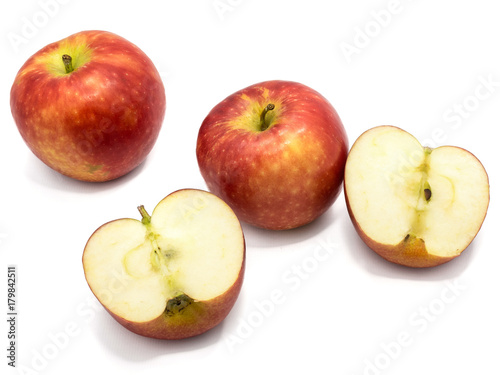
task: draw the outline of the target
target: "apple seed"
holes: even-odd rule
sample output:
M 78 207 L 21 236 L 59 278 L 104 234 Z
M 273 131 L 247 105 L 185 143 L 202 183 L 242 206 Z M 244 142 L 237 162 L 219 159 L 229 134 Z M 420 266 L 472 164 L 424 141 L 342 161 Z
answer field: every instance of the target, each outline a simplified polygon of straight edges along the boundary
M 429 201 L 431 197 L 432 194 L 430 189 L 426 188 L 425 190 L 424 188 L 424 194 L 426 201 Z

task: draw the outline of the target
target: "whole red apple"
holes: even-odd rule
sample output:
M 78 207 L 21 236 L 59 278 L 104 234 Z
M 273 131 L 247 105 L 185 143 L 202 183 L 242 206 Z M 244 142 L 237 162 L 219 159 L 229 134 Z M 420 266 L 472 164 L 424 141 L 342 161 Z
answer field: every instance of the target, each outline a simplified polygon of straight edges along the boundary
M 136 46 L 122 37 L 106 31 L 83 31 L 46 46 L 29 58 L 18 72 L 11 90 L 11 110 L 16 124 L 25 142 L 35 155 L 52 169 L 73 178 L 86 181 L 105 181 L 117 178 L 129 172 L 142 163 L 153 147 L 159 134 L 164 117 L 166 105 L 165 92 L 159 73 L 149 58 Z
M 307 224 L 321 215 L 334 203 L 340 192 L 348 149 L 348 140 L 345 130 L 337 113 L 328 100 L 316 91 L 302 84 L 288 81 L 266 81 L 246 88 L 231 95 L 214 107 L 203 122 L 199 131 L 196 151 L 200 170 L 209 190 L 227 202 L 241 220 L 256 226 L 274 230 L 291 229 Z

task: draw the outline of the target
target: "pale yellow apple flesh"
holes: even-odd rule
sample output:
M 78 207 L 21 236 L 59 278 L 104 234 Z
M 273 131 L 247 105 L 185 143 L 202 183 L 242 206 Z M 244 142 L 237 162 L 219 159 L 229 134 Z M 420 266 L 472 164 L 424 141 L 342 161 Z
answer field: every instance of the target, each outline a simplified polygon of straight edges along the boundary
M 411 266 L 432 266 L 456 257 L 467 247 L 477 234 L 484 220 L 489 202 L 489 186 L 488 177 L 482 165 L 474 155 L 462 148 L 447 146 L 432 149 L 423 147 L 413 136 L 401 129 L 390 126 L 381 126 L 369 130 L 361 135 L 354 144 L 347 159 L 345 173 L 345 193 L 351 218 L 361 236 L 370 247 L 389 260 Z
M 139 208 L 144 217 L 142 221 L 131 219 L 122 219 L 110 222 L 102 226 L 91 236 L 84 250 L 83 262 L 86 279 L 94 294 L 111 314 L 130 325 L 150 322 L 160 317 L 166 318 L 179 314 L 189 305 L 214 300 L 228 292 L 241 277 L 244 260 L 245 244 L 240 224 L 233 212 L 224 202 L 212 194 L 198 190 L 186 189 L 170 194 L 158 204 L 149 218 L 143 207 Z M 162 334 L 152 334 L 156 337 L 169 338 Z M 183 335 L 176 332 L 175 338 Z M 141 328 L 134 330 L 141 334 Z M 191 319 L 192 325 L 197 323 Z

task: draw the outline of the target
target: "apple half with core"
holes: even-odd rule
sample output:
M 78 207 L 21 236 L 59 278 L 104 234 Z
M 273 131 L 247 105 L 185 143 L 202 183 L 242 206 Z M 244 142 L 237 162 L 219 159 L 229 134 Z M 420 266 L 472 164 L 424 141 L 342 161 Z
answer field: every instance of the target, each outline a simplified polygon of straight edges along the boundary
M 348 147 L 347 135 L 338 114 L 328 100 L 316 91 L 300 83 L 276 80 L 255 84 L 232 94 L 214 107 L 204 120 L 199 130 L 196 151 L 200 171 L 210 191 L 220 197 L 230 205 L 241 220 L 261 228 L 276 230 L 296 228 L 311 222 L 325 212 L 334 202 L 340 193 Z
M 366 131 L 355 141 L 349 153 L 345 168 L 344 191 L 350 217 L 358 234 L 369 247 L 385 259 L 398 264 L 413 267 L 432 267 L 446 262 L 460 255 L 468 246 L 479 231 L 485 218 L 489 203 L 489 180 L 484 167 L 474 155 L 459 147 L 443 146 L 432 149 L 421 145 L 417 139 L 402 129 L 392 126 L 379 126 Z
M 67 176 L 84 181 L 105 181 L 114 179 L 126 174 L 143 162 L 155 144 L 163 122 L 166 106 L 165 91 L 160 75 L 150 59 L 136 46 L 118 35 L 104 31 L 83 31 L 46 46 L 29 58 L 18 72 L 11 89 L 10 104 L 13 117 L 23 139 L 34 154 L 49 167 Z
M 125 219 L 115 220 L 103 225 L 94 232 L 86 244 L 83 255 L 83 265 L 86 279 L 93 293 L 114 319 L 131 331 L 143 336 L 161 339 L 181 339 L 201 334 L 219 324 L 227 315 L 235 303 L 242 286 L 245 261 L 245 241 L 239 220 L 227 204 L 211 193 L 193 189 L 183 189 L 170 194 L 158 204 L 150 216 L 142 206 L 138 207 L 143 220 Z

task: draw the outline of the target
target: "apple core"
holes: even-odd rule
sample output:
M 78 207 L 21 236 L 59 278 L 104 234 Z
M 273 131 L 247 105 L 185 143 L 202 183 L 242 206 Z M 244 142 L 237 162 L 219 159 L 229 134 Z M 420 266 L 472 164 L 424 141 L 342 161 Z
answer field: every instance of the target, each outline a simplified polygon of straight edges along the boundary
M 389 126 L 379 126 L 366 131 L 355 142 L 348 156 L 345 172 L 345 193 L 350 216 L 359 234 L 370 247 L 385 258 L 394 262 L 416 267 L 426 267 L 443 263 L 461 254 L 478 233 L 486 214 L 489 201 L 489 181 L 483 166 L 473 154 L 459 147 L 443 146 L 433 149 L 421 146 L 417 139 L 400 128 Z
M 195 189 L 184 189 L 170 194 L 159 203 L 150 216 L 142 205 L 138 209 L 142 217 L 140 221 L 132 219 L 119 219 L 105 224 L 95 231 L 88 241 L 84 251 L 83 262 L 86 279 L 93 293 L 117 321 L 135 332 L 146 336 L 169 339 L 187 337 L 204 332 L 220 322 L 227 314 L 235 302 L 241 287 L 244 267 L 245 245 L 243 234 L 239 221 L 229 206 L 213 194 Z M 182 326 L 197 325 L 195 330 Z

